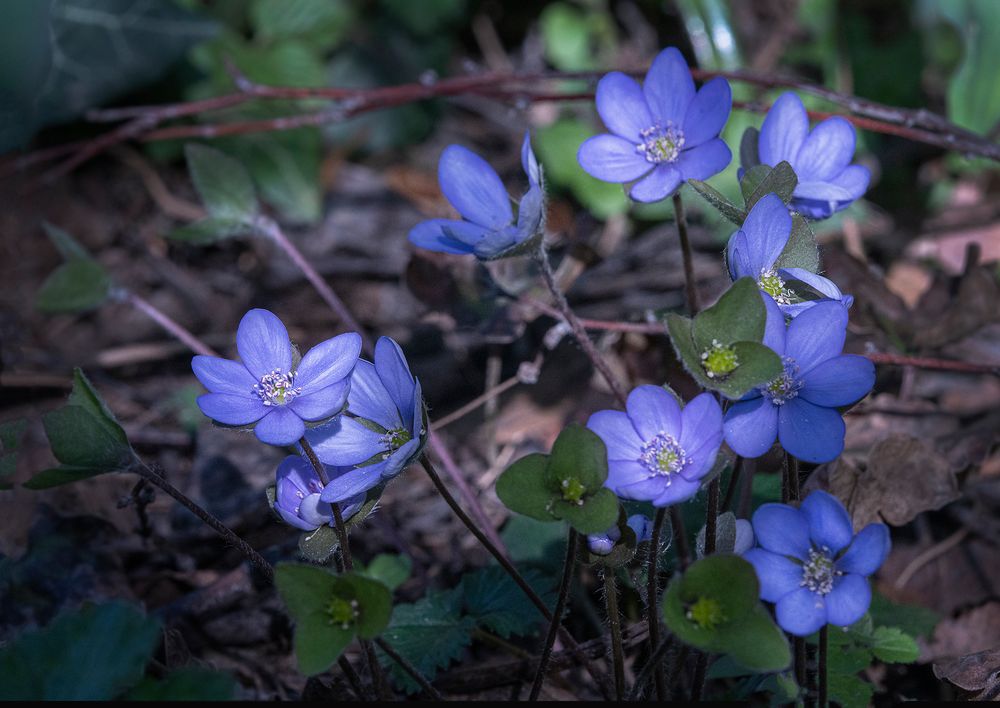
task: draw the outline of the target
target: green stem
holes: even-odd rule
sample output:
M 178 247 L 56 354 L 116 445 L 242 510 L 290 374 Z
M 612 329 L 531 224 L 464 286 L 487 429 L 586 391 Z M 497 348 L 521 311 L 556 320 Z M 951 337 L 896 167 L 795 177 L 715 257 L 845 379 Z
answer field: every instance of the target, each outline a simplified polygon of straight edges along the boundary
M 613 570 L 605 567 L 602 571 L 608 622 L 611 638 L 616 700 L 620 702 L 624 699 L 624 686 L 625 680 L 621 622 L 618 605 L 618 593 Z
M 658 581 L 658 563 L 660 540 L 667 513 L 667 507 L 661 507 L 657 511 L 654 521 L 650 543 L 647 566 L 647 613 L 648 635 L 652 660 L 659 643 L 659 622 L 658 599 L 659 592 Z M 655 688 L 658 701 L 666 700 L 666 686 L 661 664 L 657 662 L 652 668 Z
M 570 528 L 567 541 L 567 549 L 555 607 L 553 611 L 542 654 L 538 665 L 529 697 L 529 702 L 537 700 L 542 687 L 554 644 L 569 595 L 569 589 L 575 566 L 578 534 L 574 529 Z
M 674 214 L 680 241 L 685 278 L 685 291 L 689 314 L 693 316 L 700 310 L 699 301 L 693 267 L 693 258 L 683 203 L 679 190 L 673 197 Z
M 828 626 L 824 625 L 819 632 L 818 665 L 818 694 L 819 708 L 825 708 L 828 704 L 828 667 L 827 663 L 828 655 Z

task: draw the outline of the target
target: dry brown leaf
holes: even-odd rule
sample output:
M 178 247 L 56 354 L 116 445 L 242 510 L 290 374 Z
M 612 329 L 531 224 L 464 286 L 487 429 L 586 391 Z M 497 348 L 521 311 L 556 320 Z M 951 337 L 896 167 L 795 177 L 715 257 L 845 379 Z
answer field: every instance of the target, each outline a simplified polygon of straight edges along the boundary
M 954 618 L 944 620 L 938 624 L 931 640 L 921 649 L 921 660 L 936 660 L 960 656 L 995 648 L 1000 634 L 1000 601 L 990 601 L 977 607 L 964 612 Z
M 983 691 L 992 694 L 992 689 L 1000 686 L 1000 646 L 960 657 L 954 660 L 932 665 L 936 678 L 947 680 L 966 691 Z

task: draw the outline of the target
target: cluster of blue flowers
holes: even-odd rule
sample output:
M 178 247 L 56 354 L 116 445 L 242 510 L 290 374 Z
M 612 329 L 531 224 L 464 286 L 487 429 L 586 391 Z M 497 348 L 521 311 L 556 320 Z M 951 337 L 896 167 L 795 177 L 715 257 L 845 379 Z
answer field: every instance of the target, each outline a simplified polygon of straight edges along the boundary
M 774 193 L 757 200 L 727 245 L 726 262 L 733 281 L 750 276 L 757 284 L 767 313 L 763 342 L 785 366 L 781 375 L 732 402 L 704 392 L 685 404 L 666 388 L 643 384 L 629 393 L 625 409 L 594 412 L 586 425 L 606 443 L 608 474 L 605 486 L 621 498 L 664 507 L 690 500 L 714 470 L 723 444 L 742 457 L 760 457 L 778 442 L 787 453 L 812 464 L 832 461 L 843 451 L 845 427 L 840 410 L 863 398 L 874 385 L 874 366 L 863 357 L 843 353 L 851 296 L 843 294 L 833 282 L 806 269 L 779 265 L 792 235 L 795 214 L 812 219 L 826 218 L 861 197 L 869 183 L 869 171 L 851 163 L 855 149 L 854 129 L 844 118 L 828 118 L 810 132 L 808 116 L 798 96 L 787 92 L 774 103 L 757 137 L 756 152 L 744 149 L 742 172 L 760 164 L 789 163 L 799 178 L 788 206 Z M 362 338 L 354 333 L 333 337 L 298 358 L 281 321 L 266 310 L 251 310 L 239 325 L 236 343 L 242 362 L 199 356 L 193 360 L 194 373 L 210 392 L 197 400 L 204 413 L 223 425 L 252 428 L 260 440 L 271 445 L 312 447 L 324 470 L 316 470 L 303 455 L 288 456 L 278 468 L 274 508 L 288 524 L 307 531 L 332 522 L 335 503 L 346 517 L 361 508 L 369 491 L 399 474 L 422 451 L 428 429 L 420 388 L 396 342 L 384 337 L 377 342 L 373 363 L 359 359 Z M 609 132 L 586 140 L 577 155 L 583 170 L 601 180 L 624 184 L 634 201 L 655 202 L 671 196 L 688 180 L 704 180 L 726 169 L 733 155 L 720 136 L 732 109 L 731 89 L 724 78 L 713 78 L 698 90 L 679 50 L 670 47 L 657 56 L 642 84 L 621 73 L 611 72 L 597 84 L 596 107 Z M 879 568 L 890 546 L 887 527 L 874 523 L 855 536 L 845 508 L 827 493 L 814 492 L 799 507 L 765 504 L 741 530 L 740 548 L 759 574 L 762 599 L 776 603 L 778 621 L 787 631 L 805 636 L 828 622 L 844 626 L 862 617 L 871 599 L 866 577 Z M 497 173 L 482 158 L 460 145 L 447 146 L 439 160 L 440 189 L 461 218 L 424 220 L 409 232 L 410 241 L 421 248 L 451 254 L 471 254 L 484 261 L 543 250 L 545 202 L 542 171 L 525 134 L 520 157 L 529 186 L 515 206 Z M 618 526 L 587 538 L 593 554 L 609 554 L 622 535 Z M 627 520 L 638 542 L 650 539 L 651 521 L 640 513 Z M 803 299 L 791 284 L 805 285 L 818 297 Z
M 220 424 L 237 428 L 251 427 L 260 441 L 277 446 L 310 445 L 324 468 L 321 474 L 304 455 L 289 455 L 277 468 L 274 509 L 288 524 L 303 530 L 313 530 L 323 525 L 335 525 L 332 504 L 338 504 L 345 520 L 361 508 L 369 491 L 399 474 L 423 450 L 427 429 L 419 381 L 414 378 L 398 344 L 385 336 L 376 343 L 374 363 L 359 359 L 362 339 L 358 333 L 342 334 L 314 346 L 296 363 L 297 353 L 281 320 L 268 310 L 253 309 L 243 317 L 237 331 L 237 347 L 241 362 L 201 355 L 193 358 L 192 371 L 209 392 L 196 401 L 204 414 Z

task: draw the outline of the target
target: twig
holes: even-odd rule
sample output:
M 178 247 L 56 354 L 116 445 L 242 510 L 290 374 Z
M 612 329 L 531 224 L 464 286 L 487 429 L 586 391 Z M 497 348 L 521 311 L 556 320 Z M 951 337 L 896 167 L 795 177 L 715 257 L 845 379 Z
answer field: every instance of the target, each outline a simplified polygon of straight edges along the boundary
M 209 356 L 218 356 L 218 353 L 209 347 L 191 333 L 159 309 L 141 297 L 131 292 L 125 292 L 124 299 L 131 305 L 154 321 L 165 330 L 198 354 Z
M 387 642 L 381 638 L 375 638 L 375 643 L 390 659 L 396 663 L 419 684 L 426 694 L 432 699 L 438 701 L 446 701 L 444 697 L 416 667 L 401 655 Z
M 679 191 L 673 195 L 674 215 L 679 237 L 685 278 L 685 287 L 686 299 L 689 313 L 692 317 L 700 311 L 697 289 L 693 267 L 692 252 L 682 198 Z
M 431 429 L 437 431 L 469 414 L 481 406 L 517 385 L 521 380 L 519 376 L 515 375 L 501 382 L 466 404 L 449 414 L 438 419 L 431 424 Z
M 902 589 L 912 578 L 916 573 L 928 563 L 947 552 L 963 541 L 969 533 L 968 527 L 962 527 L 942 541 L 930 547 L 911 560 L 899 575 L 894 584 L 895 588 Z
M 543 683 L 557 633 L 562 621 L 562 617 L 567 603 L 570 585 L 575 567 L 578 538 L 577 532 L 571 527 L 568 533 L 566 556 L 564 560 L 562 576 L 560 582 L 556 604 L 552 616 L 539 663 L 535 675 L 528 701 L 537 701 Z

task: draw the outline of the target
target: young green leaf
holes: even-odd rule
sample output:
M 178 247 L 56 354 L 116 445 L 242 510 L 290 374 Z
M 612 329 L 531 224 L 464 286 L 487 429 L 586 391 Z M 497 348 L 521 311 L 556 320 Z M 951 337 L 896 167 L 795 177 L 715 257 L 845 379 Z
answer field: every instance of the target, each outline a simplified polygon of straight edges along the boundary
M 175 229 L 168 234 L 168 238 L 196 245 L 205 245 L 214 243 L 224 239 L 249 234 L 250 228 L 246 222 L 237 219 L 209 216 L 209 217 Z
M 807 221 L 800 214 L 792 214 L 792 228 L 788 243 L 775 263 L 776 269 L 798 267 L 814 273 L 819 271 L 820 265 L 819 253 L 815 237 Z
M 919 648 L 914 638 L 895 627 L 877 627 L 873 632 L 871 648 L 874 654 L 878 659 L 887 663 L 911 663 L 917 660 L 919 653 Z
M 222 220 L 251 223 L 259 209 L 252 180 L 242 164 L 220 151 L 201 144 L 193 143 L 185 146 L 185 152 L 191 177 L 206 209 L 212 217 Z
M 587 491 L 597 490 L 607 478 L 607 449 L 602 439 L 592 431 L 580 424 L 571 424 L 560 433 L 553 446 L 548 462 L 548 475 L 550 485 L 559 488 L 565 485 L 566 480 L 575 480 Z
M 609 489 L 602 487 L 595 492 L 584 497 L 578 502 L 572 502 L 561 499 L 554 501 L 552 508 L 552 513 L 555 517 L 566 520 L 575 530 L 582 534 L 592 534 L 604 532 L 614 525 L 619 513 L 619 501 L 616 495 Z
M 768 194 L 775 193 L 786 204 L 790 201 L 798 181 L 794 171 L 788 162 L 782 161 L 773 168 L 767 165 L 758 165 L 746 171 L 740 184 L 748 212 L 762 198 Z
M 104 268 L 97 261 L 88 259 L 74 259 L 65 263 L 58 268 L 46 279 L 36 297 L 36 308 L 47 313 L 84 312 L 97 308 L 107 299 L 112 285 L 111 280 Z
M 741 341 L 761 342 L 763 336 L 766 319 L 766 309 L 756 282 L 750 276 L 739 279 L 731 285 L 715 304 L 696 315 L 692 328 L 692 335 L 696 349 L 706 350 L 716 341 L 726 344 Z
M 556 521 L 550 511 L 550 503 L 554 493 L 547 485 L 547 473 L 548 457 L 542 454 L 532 453 L 516 461 L 503 472 L 496 483 L 496 493 L 503 504 L 513 511 L 541 521 Z
M 375 556 L 363 571 L 364 574 L 382 583 L 391 590 L 395 590 L 410 577 L 412 563 L 409 556 L 383 553 Z
M 727 219 L 738 226 L 742 226 L 746 218 L 746 210 L 734 204 L 724 195 L 719 191 L 704 181 L 689 179 L 688 184 L 712 206 L 722 214 Z

